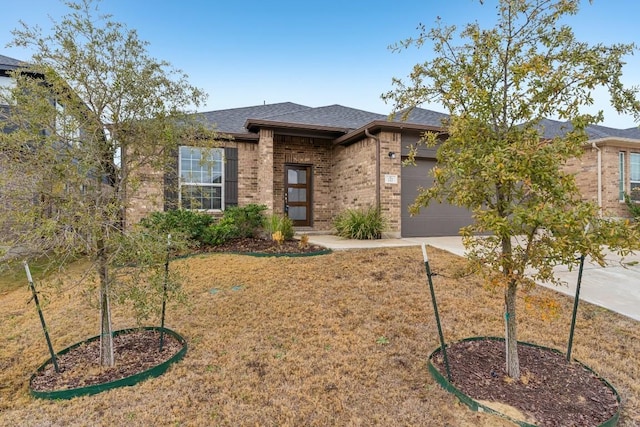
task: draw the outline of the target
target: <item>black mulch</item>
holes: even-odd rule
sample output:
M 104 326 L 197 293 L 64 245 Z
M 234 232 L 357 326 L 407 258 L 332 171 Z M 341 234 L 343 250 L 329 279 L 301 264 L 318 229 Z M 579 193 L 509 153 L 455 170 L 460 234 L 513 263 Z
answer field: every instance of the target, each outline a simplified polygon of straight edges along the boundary
M 503 341 L 489 340 L 475 340 L 454 343 L 447 347 L 447 356 L 454 386 L 468 396 L 477 401 L 499 402 L 517 408 L 530 420 L 523 420 L 541 426 L 598 426 L 611 418 L 618 410 L 617 398 L 611 389 L 598 377 L 578 363 L 567 363 L 566 356 L 546 349 L 519 344 L 518 349 L 521 371 L 521 381 L 513 381 L 505 375 L 505 346 Z M 443 358 L 438 351 L 432 361 L 439 371 L 446 377 Z
M 100 367 L 100 340 L 95 340 L 81 345 L 58 357 L 58 363 L 61 373 L 56 373 L 51 362 L 44 369 L 36 374 L 31 383 L 32 390 L 41 392 L 73 389 L 111 382 L 140 373 L 159 365 L 168 360 L 182 349 L 183 345 L 172 335 L 164 334 L 163 345 L 163 352 L 159 348 L 160 332 L 151 330 L 141 330 L 114 336 L 115 367 Z

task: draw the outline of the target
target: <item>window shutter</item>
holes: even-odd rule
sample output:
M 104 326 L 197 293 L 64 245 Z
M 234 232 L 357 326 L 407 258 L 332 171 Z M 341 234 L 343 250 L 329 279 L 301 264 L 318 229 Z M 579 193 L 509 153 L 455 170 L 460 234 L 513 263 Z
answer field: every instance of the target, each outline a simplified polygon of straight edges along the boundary
M 238 148 L 224 148 L 225 158 L 225 178 L 224 182 L 225 188 L 225 207 L 234 206 L 238 205 Z

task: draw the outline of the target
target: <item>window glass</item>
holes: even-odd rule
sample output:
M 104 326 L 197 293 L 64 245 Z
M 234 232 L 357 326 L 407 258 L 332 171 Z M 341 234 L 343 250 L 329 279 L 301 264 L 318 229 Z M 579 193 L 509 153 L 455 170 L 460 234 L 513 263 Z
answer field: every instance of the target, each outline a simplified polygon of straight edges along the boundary
M 306 188 L 293 188 L 289 187 L 288 190 L 288 201 L 291 202 L 305 202 L 307 201 L 306 196 Z
M 291 206 L 288 210 L 287 216 L 292 220 L 297 221 L 304 221 L 308 218 L 306 218 L 306 213 L 307 211 L 306 207 L 299 207 Z
M 223 158 L 223 149 L 212 149 L 195 147 L 181 146 L 179 150 L 180 199 L 181 205 L 184 209 L 207 210 L 219 210 L 224 209 L 223 196 L 224 165 Z
M 630 153 L 630 196 L 632 200 L 640 200 L 640 153 Z
M 287 174 L 287 178 L 288 184 L 306 184 L 306 170 L 298 170 L 290 169 Z

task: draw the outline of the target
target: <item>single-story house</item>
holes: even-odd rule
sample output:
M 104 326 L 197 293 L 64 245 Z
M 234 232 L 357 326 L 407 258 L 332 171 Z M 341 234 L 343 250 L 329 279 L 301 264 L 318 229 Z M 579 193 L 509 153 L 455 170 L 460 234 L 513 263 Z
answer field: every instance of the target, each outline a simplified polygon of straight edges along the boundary
M 347 208 L 363 208 L 379 205 L 388 222 L 387 236 L 437 236 L 457 234 L 460 227 L 468 224 L 472 217 L 467 210 L 446 204 L 434 204 L 413 218 L 406 209 L 414 200 L 420 186 L 429 186 L 428 172 L 435 164 L 435 150 L 422 147 L 414 167 L 403 167 L 402 162 L 409 153 L 410 146 L 418 141 L 423 132 L 445 132 L 441 121 L 447 115 L 423 109 L 415 109 L 406 121 L 389 121 L 386 115 L 336 105 L 314 108 L 293 103 L 280 103 L 200 113 L 201 117 L 222 133 L 231 137 L 213 158 L 213 172 L 203 174 L 200 150 L 194 147 L 180 147 L 178 158 L 180 180 L 162 179 L 156 174 L 149 173 L 127 213 L 127 224 L 134 223 L 154 210 L 168 209 L 180 205 L 190 207 L 194 194 L 207 194 L 196 201 L 198 208 L 216 212 L 231 206 L 254 203 L 266 205 L 270 213 L 285 214 L 292 219 L 297 230 L 304 232 L 331 232 L 333 218 Z
M 180 147 L 177 159 L 178 180 L 150 172 L 127 211 L 127 223 L 131 224 L 155 210 L 171 209 L 177 206 L 197 208 L 215 213 L 222 212 L 226 207 L 254 203 L 266 205 L 269 213 L 286 214 L 301 232 L 331 232 L 333 218 L 345 209 L 378 206 L 388 221 L 387 237 L 437 236 L 456 235 L 461 227 L 471 223 L 470 211 L 443 203 L 434 203 L 412 218 L 407 209 L 414 200 L 420 187 L 428 187 L 432 181 L 428 172 L 436 164 L 435 150 L 420 146 L 415 166 L 401 166 L 410 149 L 424 132 L 446 132 L 442 122 L 446 114 L 418 108 L 406 119 L 389 121 L 386 115 L 335 105 L 315 108 L 289 102 L 199 113 L 202 119 L 230 138 L 211 155 L 212 171 L 202 171 L 201 151 L 196 147 Z M 636 128 L 621 130 L 592 125 L 588 130 L 590 138 L 583 157 L 568 164 L 567 169 L 576 174 L 584 198 L 599 203 L 605 216 L 628 216 L 622 195 L 640 185 L 640 130 Z M 567 123 L 544 120 L 544 137 L 550 138 L 567 130 Z

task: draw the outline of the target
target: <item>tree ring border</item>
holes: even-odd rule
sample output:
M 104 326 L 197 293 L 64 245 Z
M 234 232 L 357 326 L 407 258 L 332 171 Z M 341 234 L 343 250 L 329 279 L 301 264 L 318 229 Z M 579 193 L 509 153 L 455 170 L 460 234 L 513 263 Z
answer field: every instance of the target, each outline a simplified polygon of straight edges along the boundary
M 167 328 L 155 327 L 145 327 L 141 328 L 132 328 L 119 330 L 112 332 L 114 336 L 120 335 L 142 330 L 151 330 L 165 333 L 174 337 L 183 346 L 180 350 L 170 358 L 160 364 L 138 373 L 116 380 L 105 383 L 70 389 L 47 391 L 41 391 L 33 390 L 32 386 L 32 382 L 38 373 L 45 369 L 52 361 L 49 359 L 39 366 L 35 373 L 30 377 L 29 384 L 29 390 L 31 395 L 37 398 L 53 400 L 68 400 L 76 397 L 92 395 L 115 388 L 130 386 L 137 384 L 147 379 L 157 377 L 165 373 L 172 364 L 181 360 L 185 355 L 188 348 L 186 340 L 179 334 Z M 84 344 L 98 340 L 101 337 L 98 335 L 72 345 L 60 351 L 55 355 L 62 355 Z
M 534 424 L 530 424 L 520 420 L 515 419 L 478 402 L 457 388 L 433 365 L 432 360 L 435 355 L 441 351 L 441 347 L 437 347 L 429 356 L 428 363 L 428 369 L 431 375 L 441 387 L 458 398 L 464 404 L 475 412 L 485 412 L 499 416 L 512 422 L 521 427 L 538 427 Z M 618 406 L 616 413 L 606 421 L 597 427 L 612 427 L 616 426 L 619 419 L 621 408 L 621 399 L 619 394 L 615 388 L 605 379 L 593 371 L 590 367 L 575 359 L 572 361 L 577 363 L 592 374 L 614 393 Z M 487 337 L 472 337 L 463 339 L 456 342 L 479 341 L 483 340 L 506 341 L 501 337 Z M 559 350 L 518 340 L 518 344 L 542 349 L 564 355 Z

